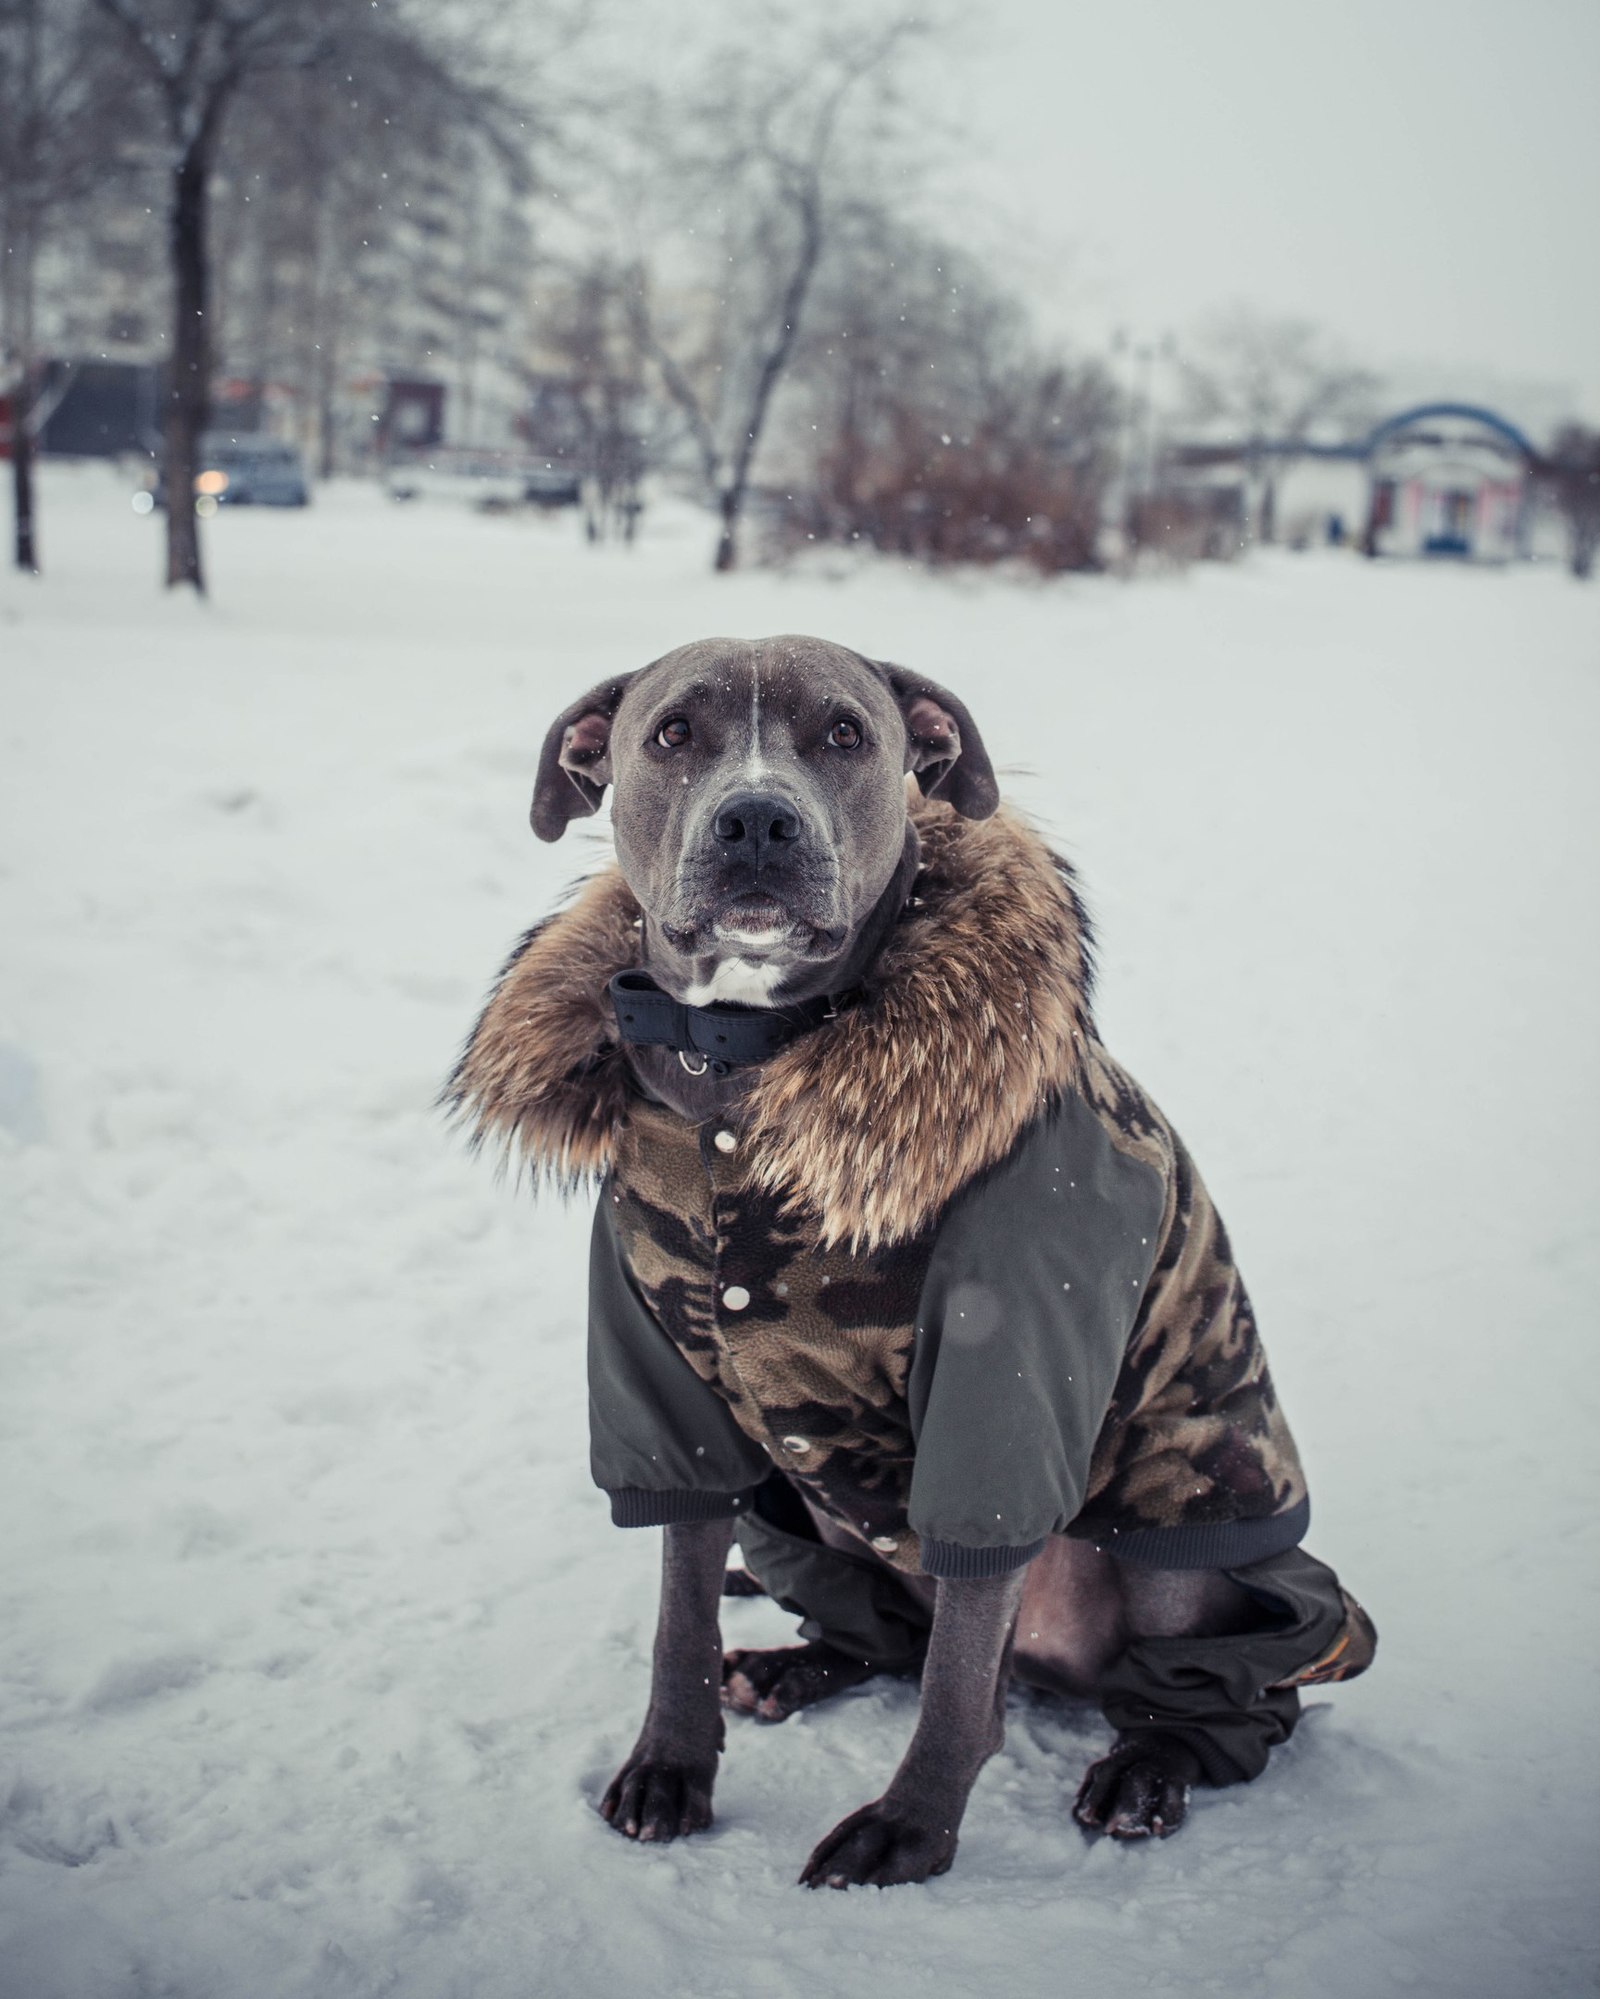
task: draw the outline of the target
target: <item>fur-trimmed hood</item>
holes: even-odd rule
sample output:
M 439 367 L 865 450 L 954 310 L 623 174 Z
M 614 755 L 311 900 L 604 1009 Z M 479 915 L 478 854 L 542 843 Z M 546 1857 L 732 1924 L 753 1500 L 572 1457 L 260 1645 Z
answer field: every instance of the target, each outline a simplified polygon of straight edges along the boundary
M 758 1181 L 816 1219 L 820 1241 L 868 1251 L 916 1235 L 974 1175 L 1003 1159 L 1046 1101 L 1073 1085 L 1092 1025 L 1090 936 L 1070 870 L 1020 818 L 1004 810 L 976 824 L 931 800 L 912 810 L 923 851 L 913 901 L 868 973 L 860 1001 L 761 1065 L 737 1111 Z M 444 1093 L 477 1142 L 497 1142 L 536 1177 L 569 1187 L 607 1171 L 637 1092 L 626 1051 L 619 1042 L 606 988 L 612 974 L 639 964 L 641 908 L 612 866 L 581 883 L 573 901 L 525 936 L 500 975 Z

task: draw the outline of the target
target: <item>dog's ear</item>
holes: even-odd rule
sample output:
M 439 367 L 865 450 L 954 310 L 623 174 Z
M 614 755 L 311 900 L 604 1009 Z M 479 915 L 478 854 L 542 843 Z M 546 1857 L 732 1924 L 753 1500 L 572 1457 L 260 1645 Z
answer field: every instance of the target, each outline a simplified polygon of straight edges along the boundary
M 551 725 L 543 743 L 530 814 L 532 828 L 540 839 L 552 843 L 561 837 L 571 819 L 596 813 L 611 778 L 610 740 L 612 723 L 626 688 L 634 675 L 630 672 L 601 683 L 566 708 Z
M 993 814 L 999 802 L 999 789 L 980 733 L 967 707 L 940 685 L 893 664 L 880 662 L 876 665 L 899 704 L 908 734 L 908 767 L 924 796 L 938 795 L 968 819 L 983 820 Z

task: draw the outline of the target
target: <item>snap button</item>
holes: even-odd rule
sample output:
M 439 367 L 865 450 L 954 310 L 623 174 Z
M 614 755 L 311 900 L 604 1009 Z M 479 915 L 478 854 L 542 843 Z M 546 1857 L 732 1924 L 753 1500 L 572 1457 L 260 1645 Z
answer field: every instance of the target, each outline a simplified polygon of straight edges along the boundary
M 717 1150 L 726 1155 L 731 1155 L 737 1148 L 738 1141 L 736 1136 L 732 1131 L 724 1129 L 717 1132 L 714 1136 L 713 1142 Z
M 892 1535 L 883 1534 L 871 1537 L 871 1545 L 877 1550 L 884 1553 L 891 1553 L 899 1548 L 899 1537 Z
M 804 1437 L 796 1435 L 788 1435 L 781 1440 L 785 1450 L 794 1454 L 802 1454 L 810 1450 L 810 1441 Z
M 730 1285 L 722 1292 L 722 1303 L 729 1310 L 740 1311 L 746 1308 L 750 1302 L 750 1293 L 746 1288 L 738 1285 Z

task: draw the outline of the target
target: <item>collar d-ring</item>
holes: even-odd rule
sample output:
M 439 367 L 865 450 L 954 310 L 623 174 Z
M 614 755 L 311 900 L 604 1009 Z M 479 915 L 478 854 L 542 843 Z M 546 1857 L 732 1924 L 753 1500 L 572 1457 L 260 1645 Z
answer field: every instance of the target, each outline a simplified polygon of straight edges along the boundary
M 709 1065 L 709 1057 L 704 1053 L 698 1053 L 698 1067 L 692 1065 L 688 1052 L 680 1049 L 677 1053 L 677 1058 L 681 1066 L 687 1074 L 696 1077 L 704 1075 Z

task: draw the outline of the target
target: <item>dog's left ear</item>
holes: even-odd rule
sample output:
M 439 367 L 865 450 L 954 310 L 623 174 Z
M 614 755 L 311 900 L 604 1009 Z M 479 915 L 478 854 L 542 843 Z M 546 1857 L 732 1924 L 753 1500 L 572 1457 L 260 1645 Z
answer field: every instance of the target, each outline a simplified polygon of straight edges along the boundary
M 571 819 L 597 812 L 612 777 L 610 754 L 611 725 L 633 673 L 628 672 L 600 684 L 566 708 L 550 726 L 543 744 L 530 814 L 532 828 L 540 839 L 549 843 L 560 839 Z
M 944 798 L 961 815 L 974 820 L 987 819 L 999 804 L 999 789 L 980 732 L 965 705 L 938 684 L 890 663 L 876 663 L 900 707 L 908 735 L 907 770 L 913 774 L 923 795 Z

